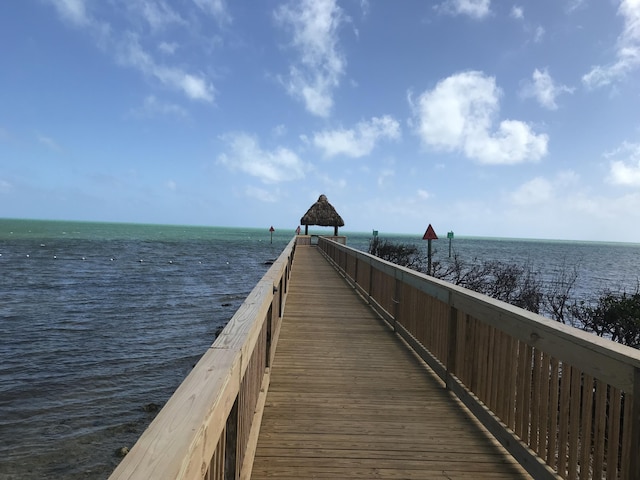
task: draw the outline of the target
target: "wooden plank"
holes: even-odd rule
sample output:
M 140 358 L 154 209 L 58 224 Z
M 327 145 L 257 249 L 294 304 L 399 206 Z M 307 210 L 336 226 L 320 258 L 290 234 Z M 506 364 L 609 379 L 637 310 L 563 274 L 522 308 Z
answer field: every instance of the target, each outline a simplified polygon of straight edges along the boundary
M 522 468 L 489 434 L 422 361 L 391 331 L 313 248 L 297 250 L 277 348 L 270 372 L 271 377 L 252 472 L 252 478 L 447 478 L 530 478 Z
M 594 388 L 594 383 L 593 378 L 589 375 L 584 375 L 583 380 L 582 407 L 582 426 L 580 468 L 580 480 L 586 480 L 590 478 L 591 462 L 591 450 L 593 442 L 592 429 L 593 408 Z
M 571 379 L 571 395 L 569 424 L 568 465 L 569 471 L 568 478 L 571 480 L 576 480 L 578 477 L 579 439 L 580 435 L 580 409 L 582 374 L 577 368 L 573 367 Z
M 620 390 L 611 387 L 609 401 L 609 405 L 607 457 L 607 466 L 606 470 L 607 476 L 607 480 L 616 480 L 618 477 L 618 457 L 620 442 L 620 424 L 621 402 Z
M 558 439 L 558 464 L 557 471 L 561 477 L 566 478 L 568 449 L 568 440 L 570 413 L 571 391 L 571 374 L 572 366 L 563 362 L 561 367 L 560 386 L 559 428 Z
M 541 378 L 540 401 L 539 418 L 540 429 L 539 434 L 539 443 L 538 454 L 541 458 L 545 459 L 547 455 L 547 450 L 549 442 L 548 434 L 549 430 L 550 416 L 549 384 L 550 368 L 550 357 L 544 352 L 542 353 L 541 372 L 540 376 Z
M 551 468 L 555 468 L 557 464 L 558 429 L 559 403 L 559 363 L 557 359 L 551 356 L 550 366 L 551 370 L 549 385 L 550 391 L 549 411 L 550 421 L 548 435 L 549 438 L 547 451 L 546 462 Z
M 607 400 L 607 386 L 604 382 L 596 381 L 595 409 L 594 414 L 595 423 L 594 428 L 594 447 L 593 478 L 602 478 L 604 469 L 605 435 Z

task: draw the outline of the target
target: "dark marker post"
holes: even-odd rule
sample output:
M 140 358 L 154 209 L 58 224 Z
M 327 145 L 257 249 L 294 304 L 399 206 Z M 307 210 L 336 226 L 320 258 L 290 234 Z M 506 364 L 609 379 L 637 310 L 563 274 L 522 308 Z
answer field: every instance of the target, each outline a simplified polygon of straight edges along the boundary
M 271 239 L 271 245 L 273 242 L 273 233 L 275 230 L 273 226 L 271 226 L 269 230 L 270 231 Z

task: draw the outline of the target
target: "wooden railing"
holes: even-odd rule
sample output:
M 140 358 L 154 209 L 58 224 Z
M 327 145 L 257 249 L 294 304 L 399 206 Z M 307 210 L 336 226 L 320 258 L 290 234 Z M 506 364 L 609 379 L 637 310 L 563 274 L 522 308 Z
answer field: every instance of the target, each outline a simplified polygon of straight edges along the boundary
M 210 480 L 248 478 L 255 448 L 264 400 L 268 386 L 270 366 L 278 336 L 295 248 L 295 237 L 255 287 L 218 337 L 112 474 L 110 480 L 136 479 L 140 480 L 197 479 Z
M 331 241 L 320 239 L 319 246 L 325 254 L 380 314 L 436 372 L 447 386 L 526 469 L 535 478 L 600 479 L 640 480 L 640 352 L 636 350 L 559 323 L 510 305 L 396 265 Z

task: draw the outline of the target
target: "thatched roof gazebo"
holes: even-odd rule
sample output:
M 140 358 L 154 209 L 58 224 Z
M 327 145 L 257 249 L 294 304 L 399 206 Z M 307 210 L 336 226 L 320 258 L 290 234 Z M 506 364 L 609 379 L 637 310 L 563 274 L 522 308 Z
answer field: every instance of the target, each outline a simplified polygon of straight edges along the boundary
M 323 193 L 318 199 L 309 209 L 301 219 L 300 223 L 305 226 L 305 235 L 308 235 L 308 225 L 325 226 L 334 226 L 334 236 L 338 236 L 338 228 L 344 226 L 344 222 L 333 206 L 328 201 L 326 196 Z

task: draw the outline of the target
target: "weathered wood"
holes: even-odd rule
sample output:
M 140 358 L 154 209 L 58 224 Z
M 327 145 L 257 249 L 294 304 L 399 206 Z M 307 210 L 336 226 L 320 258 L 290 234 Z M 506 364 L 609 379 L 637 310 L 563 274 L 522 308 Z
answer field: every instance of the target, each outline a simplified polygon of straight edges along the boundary
M 449 471 L 451 478 L 528 478 L 525 472 L 488 434 L 432 373 L 375 314 L 319 254 L 314 248 L 298 249 L 275 357 L 251 478 L 417 478 L 446 477 Z

